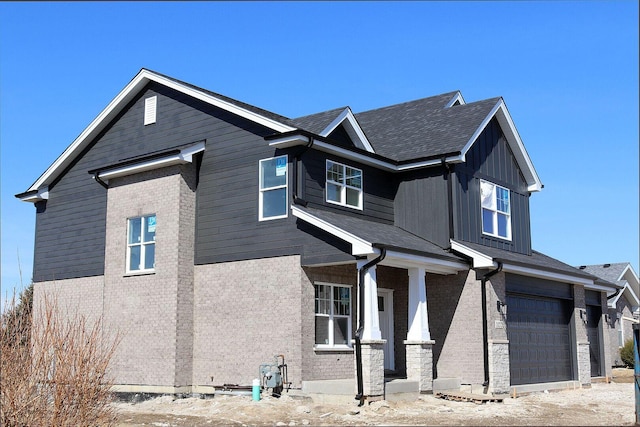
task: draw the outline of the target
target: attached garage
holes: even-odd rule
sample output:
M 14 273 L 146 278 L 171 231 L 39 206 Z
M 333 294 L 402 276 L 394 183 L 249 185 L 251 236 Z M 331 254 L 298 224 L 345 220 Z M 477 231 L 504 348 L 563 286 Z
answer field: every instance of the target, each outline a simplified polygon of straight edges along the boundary
M 511 385 L 517 385 L 572 380 L 574 369 L 573 363 L 574 357 L 571 319 L 574 305 L 571 285 L 518 275 L 506 274 L 507 308 L 507 330 L 509 342 L 510 373 Z

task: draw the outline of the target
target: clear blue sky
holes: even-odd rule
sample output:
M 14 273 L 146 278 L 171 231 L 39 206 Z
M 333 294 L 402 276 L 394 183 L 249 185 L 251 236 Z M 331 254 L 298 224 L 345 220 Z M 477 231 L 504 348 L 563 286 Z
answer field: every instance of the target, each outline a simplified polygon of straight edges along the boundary
M 533 248 L 573 265 L 630 261 L 638 271 L 638 164 L 638 1 L 596 2 L 484 2 L 222 3 L 218 2 L 56 3 L 0 3 L 0 99 L 2 291 L 20 284 L 19 265 L 26 285 L 31 280 L 35 216 L 34 206 L 14 199 L 14 194 L 24 192 L 143 66 L 289 117 L 295 117 L 347 105 L 356 112 L 460 89 L 468 102 L 502 95 L 545 187 L 531 197 Z

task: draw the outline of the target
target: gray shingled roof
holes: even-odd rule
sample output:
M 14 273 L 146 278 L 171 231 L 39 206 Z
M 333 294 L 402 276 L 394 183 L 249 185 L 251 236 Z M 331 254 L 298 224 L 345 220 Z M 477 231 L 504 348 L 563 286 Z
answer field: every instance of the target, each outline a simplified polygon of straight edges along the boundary
M 306 212 L 356 236 L 376 246 L 399 249 L 401 251 L 406 251 L 420 253 L 429 256 L 460 262 L 465 262 L 465 260 L 452 254 L 435 244 L 427 240 L 421 238 L 396 226 L 367 220 L 360 218 L 323 210 L 311 208 L 304 208 L 297 206 Z
M 604 264 L 581 266 L 579 267 L 581 270 L 593 275 L 601 278 L 609 282 L 621 284 L 623 286 L 625 281 L 620 281 L 618 280 L 625 269 L 630 263 L 612 263 L 610 264 Z
M 500 99 L 496 98 L 445 108 L 458 92 L 454 91 L 438 95 L 354 114 L 357 121 L 377 154 L 399 162 L 423 158 L 435 158 L 446 154 L 459 153 L 469 141 L 472 136 Z M 232 104 L 286 125 L 317 134 L 324 130 L 347 106 L 293 119 L 280 115 L 153 71 L 157 74 L 181 84 L 216 97 Z
M 560 273 L 592 280 L 597 279 L 597 276 L 576 268 L 563 262 L 536 251 L 532 251 L 531 255 L 520 254 L 469 242 L 457 241 L 461 244 L 491 257 L 496 261 L 504 262 L 521 266 L 534 268 L 546 271 Z
M 209 90 L 202 88 L 192 84 L 152 70 L 148 70 L 158 75 L 188 87 L 215 97 L 230 103 L 236 106 L 260 115 L 262 116 L 293 127 L 298 127 L 289 118 L 255 106 L 243 102 Z
M 301 117 L 292 120 L 296 127 L 317 134 L 321 132 L 337 117 L 348 107 L 342 107 L 323 112 Z
M 447 108 L 441 107 L 434 109 L 434 103 L 430 97 L 426 99 L 405 103 L 357 114 L 355 116 L 377 154 L 399 161 L 404 161 L 428 157 L 435 157 L 445 154 L 461 152 L 474 133 L 500 99 L 496 98 Z

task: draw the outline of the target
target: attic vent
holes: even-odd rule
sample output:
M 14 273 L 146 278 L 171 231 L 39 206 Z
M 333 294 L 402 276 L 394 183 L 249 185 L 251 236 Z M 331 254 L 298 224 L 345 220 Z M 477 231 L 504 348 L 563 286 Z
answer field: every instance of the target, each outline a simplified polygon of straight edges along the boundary
M 145 126 L 156 122 L 157 96 L 153 96 L 145 99 L 144 123 Z
M 608 263 L 606 264 L 605 265 L 604 263 L 603 268 L 608 268 L 612 265 Z

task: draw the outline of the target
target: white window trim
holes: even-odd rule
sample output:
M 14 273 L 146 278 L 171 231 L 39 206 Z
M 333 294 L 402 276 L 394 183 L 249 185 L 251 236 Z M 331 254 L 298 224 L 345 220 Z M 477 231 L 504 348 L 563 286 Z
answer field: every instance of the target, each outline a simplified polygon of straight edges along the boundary
M 154 214 L 147 214 L 139 216 L 127 218 L 126 245 L 126 258 L 125 260 L 126 274 L 131 275 L 146 274 L 155 272 L 155 254 L 154 257 L 154 268 L 148 269 L 143 268 L 132 270 L 130 264 L 130 252 L 132 247 L 137 246 L 141 247 L 140 261 L 142 266 L 144 266 L 146 258 L 146 246 L 152 243 L 147 242 L 145 243 L 143 239 L 144 233 L 143 228 L 144 224 L 141 224 L 141 241 L 138 243 L 129 243 L 129 239 L 130 225 L 131 221 L 137 219 L 141 221 L 143 218 L 147 218 L 152 216 L 156 216 L 155 212 Z M 155 238 L 153 241 L 154 249 L 156 244 Z
M 314 308 L 314 324 L 316 317 L 329 317 L 328 330 L 329 328 L 329 344 L 314 344 L 314 350 L 348 350 L 352 349 L 351 342 L 353 338 L 352 336 L 353 296 L 353 287 L 348 285 L 325 282 L 314 282 L 314 293 L 315 291 L 315 286 L 318 285 L 327 286 L 331 287 L 330 293 L 331 297 L 330 311 L 330 315 L 316 313 Z M 348 316 L 334 314 L 333 293 L 333 288 L 335 287 L 350 288 L 349 312 Z M 330 344 L 334 343 L 334 334 L 333 321 L 334 317 L 347 318 L 348 322 L 347 329 L 348 333 L 347 342 L 350 344 Z M 314 329 L 314 343 L 315 341 L 315 327 Z M 315 295 L 314 297 L 314 305 L 315 307 Z
M 363 210 L 363 193 L 364 182 L 363 170 L 331 160 L 327 159 L 325 166 L 325 199 L 327 203 L 333 204 L 350 208 L 359 210 Z M 346 167 L 350 168 L 360 172 L 361 180 L 361 188 L 354 187 L 349 185 L 327 179 L 327 172 L 329 168 L 329 163 L 341 166 L 343 169 L 343 176 L 346 176 Z M 338 202 L 328 199 L 327 182 L 341 187 L 340 193 L 341 201 Z M 350 205 L 346 203 L 346 189 L 348 188 L 359 191 L 359 195 L 358 206 Z
M 508 241 L 512 241 L 512 233 L 511 210 L 512 203 L 511 202 L 511 190 L 507 188 L 486 180 L 480 179 L 480 186 L 480 223 L 482 234 L 504 240 Z M 498 213 L 505 215 L 505 212 L 498 211 L 497 206 L 497 191 L 494 191 L 494 196 L 496 199 L 496 209 L 494 210 L 486 208 L 482 205 L 482 200 L 481 189 L 483 183 L 491 185 L 496 188 L 500 188 L 507 191 L 509 195 L 509 211 L 506 215 L 508 217 L 507 228 L 507 237 L 501 236 L 497 234 L 498 228 Z M 483 215 L 483 211 L 485 208 L 493 213 L 493 229 L 496 233 L 489 233 L 484 230 Z
M 258 174 L 259 174 L 258 181 L 259 179 L 259 221 L 267 221 L 281 219 L 288 217 L 288 208 L 285 209 L 285 214 L 283 215 L 268 217 L 263 217 L 263 198 L 264 192 L 278 189 L 285 188 L 285 206 L 287 206 L 286 200 L 289 200 L 288 183 L 288 157 L 289 156 L 285 155 L 262 159 L 259 162 Z M 271 160 L 276 159 L 284 156 L 286 162 L 285 177 L 285 184 L 283 185 L 265 188 L 262 187 L 262 163 Z

